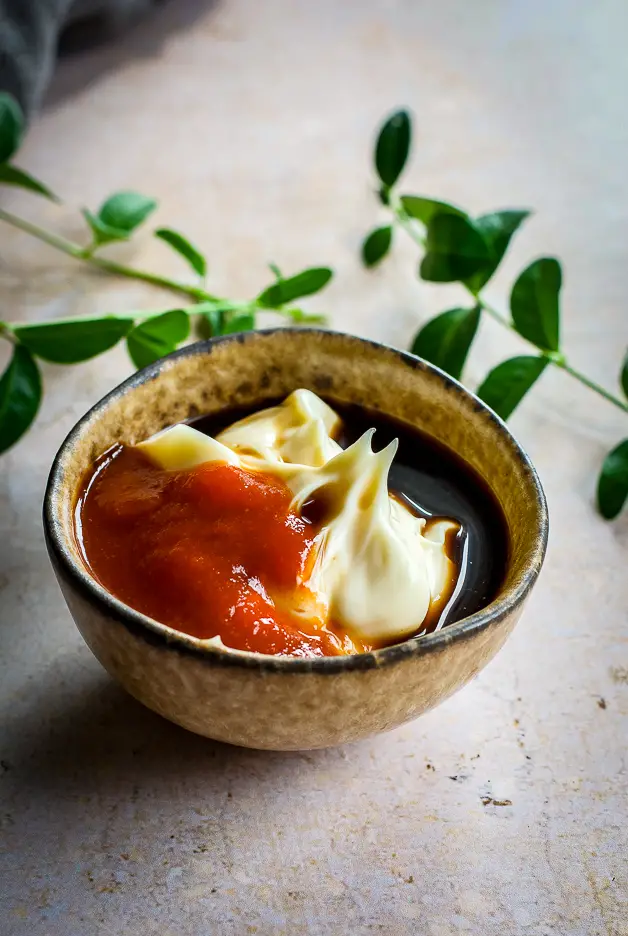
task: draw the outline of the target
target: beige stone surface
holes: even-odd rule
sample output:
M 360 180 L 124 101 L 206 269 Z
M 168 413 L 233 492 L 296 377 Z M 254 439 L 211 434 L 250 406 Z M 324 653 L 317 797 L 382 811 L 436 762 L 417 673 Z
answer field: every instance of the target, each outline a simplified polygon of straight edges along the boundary
M 628 431 L 625 416 L 560 373 L 547 373 L 511 423 L 539 469 L 548 496 L 552 526 L 546 569 L 515 633 L 500 655 L 471 686 L 420 720 L 372 741 L 325 752 L 286 756 L 231 749 L 185 733 L 140 707 L 111 683 L 79 639 L 47 563 L 39 516 L 44 483 L 54 452 L 77 417 L 130 371 L 122 348 L 94 362 L 71 368 L 45 367 L 46 398 L 34 432 L 0 462 L 0 638 L 2 726 L 0 781 L 0 931 L 7 936 L 179 936 L 340 933 L 625 936 L 628 932 L 628 710 L 627 517 L 609 526 L 596 517 L 592 500 L 599 459 Z M 416 113 L 416 149 L 406 188 L 460 202 L 477 212 L 503 206 L 533 206 L 538 212 L 526 226 L 489 295 L 502 307 L 513 275 L 533 256 L 556 253 L 565 263 L 563 344 L 572 362 L 612 389 L 627 339 L 628 126 L 625 120 L 627 6 L 623 0 L 440 0 L 362 0 L 174 1 L 122 41 L 63 63 L 45 111 L 31 129 L 20 162 L 61 192 L 66 208 L 3 192 L 1 204 L 78 237 L 77 205 L 94 205 L 115 188 L 133 187 L 160 196 L 159 221 L 185 230 L 208 249 L 215 291 L 246 297 L 265 284 L 269 259 L 289 271 L 320 262 L 335 266 L 336 280 L 310 307 L 331 312 L 335 326 L 404 346 L 422 319 L 457 300 L 457 290 L 419 285 L 413 275 L 415 252 L 399 237 L 392 260 L 373 274 L 362 271 L 356 254 L 363 232 L 383 216 L 371 193 L 370 158 L 373 129 L 386 111 L 405 104 Z M 0 318 L 29 319 L 101 310 L 168 305 L 169 298 L 151 289 L 87 274 L 49 249 L 4 227 L 0 231 Z M 469 382 L 478 381 L 491 364 L 522 346 L 487 321 L 469 364 Z M 164 246 L 146 236 L 116 254 L 137 265 L 185 275 Z

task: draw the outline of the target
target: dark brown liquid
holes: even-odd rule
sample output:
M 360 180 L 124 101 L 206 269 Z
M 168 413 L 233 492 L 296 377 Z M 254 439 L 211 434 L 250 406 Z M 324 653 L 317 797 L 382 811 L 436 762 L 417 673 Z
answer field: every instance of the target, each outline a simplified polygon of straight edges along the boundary
M 421 633 L 434 630 L 461 619 L 483 608 L 493 600 L 504 578 L 508 554 L 507 525 L 500 507 L 487 485 L 469 465 L 447 448 L 406 424 L 360 406 L 341 404 L 329 397 L 327 401 L 341 417 L 343 426 L 335 438 L 344 449 L 369 429 L 375 427 L 374 450 L 380 450 L 396 438 L 400 444 L 390 472 L 389 491 L 429 524 L 436 519 L 451 519 L 460 524 L 460 532 L 446 540 L 446 551 L 458 569 L 457 583 L 449 600 L 425 621 Z M 191 425 L 212 436 L 256 410 L 239 408 L 191 420 Z M 282 401 L 266 401 L 264 408 Z

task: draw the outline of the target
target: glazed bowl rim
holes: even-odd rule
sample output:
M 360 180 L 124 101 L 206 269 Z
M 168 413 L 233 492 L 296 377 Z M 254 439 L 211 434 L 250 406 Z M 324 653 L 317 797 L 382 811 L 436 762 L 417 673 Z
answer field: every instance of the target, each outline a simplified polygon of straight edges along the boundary
M 109 392 L 83 415 L 66 436 L 53 461 L 44 496 L 43 519 L 46 543 L 56 571 L 98 609 L 150 643 L 165 646 L 180 653 L 197 657 L 209 663 L 257 670 L 261 672 L 337 674 L 349 671 L 372 669 L 399 663 L 409 658 L 433 652 L 441 652 L 454 642 L 469 639 L 509 616 L 525 600 L 538 578 L 547 547 L 549 521 L 546 500 L 538 475 L 529 457 L 501 419 L 473 393 L 439 368 L 407 352 L 362 337 L 328 329 L 278 327 L 218 337 L 188 345 L 139 370 Z M 64 466 L 71 462 L 74 444 L 113 402 L 142 384 L 151 381 L 185 357 L 210 352 L 217 345 L 235 342 L 243 344 L 285 332 L 297 332 L 301 335 L 332 336 L 391 354 L 407 366 L 426 372 L 450 389 L 471 399 L 476 413 L 492 421 L 524 471 L 533 494 L 537 524 L 534 533 L 534 547 L 518 580 L 506 588 L 486 607 L 436 632 L 366 653 L 347 656 L 300 658 L 259 654 L 207 645 L 134 609 L 115 597 L 97 581 L 70 548 L 57 514 L 59 502 L 68 497 L 63 484 Z

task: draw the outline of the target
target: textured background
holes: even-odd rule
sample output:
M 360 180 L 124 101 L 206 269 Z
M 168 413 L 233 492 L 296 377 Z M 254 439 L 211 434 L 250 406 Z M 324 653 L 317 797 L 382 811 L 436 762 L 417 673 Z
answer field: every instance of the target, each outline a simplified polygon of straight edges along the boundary
M 130 371 L 123 349 L 76 368 L 45 367 L 46 398 L 34 432 L 0 463 L 0 628 L 2 723 L 0 782 L 0 931 L 7 936 L 180 936 L 344 933 L 611 936 L 628 935 L 628 653 L 626 564 L 628 517 L 607 526 L 592 507 L 595 474 L 603 453 L 627 433 L 626 419 L 564 375 L 547 372 L 511 423 L 538 466 L 549 500 L 553 526 L 545 571 L 515 635 L 491 666 L 465 691 L 409 727 L 345 749 L 301 755 L 264 754 L 227 748 L 186 734 L 144 710 L 110 683 L 76 633 L 45 557 L 39 518 L 44 483 L 54 452 L 77 417 Z M 158 221 L 180 227 L 209 251 L 215 291 L 248 296 L 267 282 L 266 262 L 273 259 L 289 272 L 310 264 L 333 264 L 337 280 L 309 307 L 332 312 L 334 326 L 405 346 L 419 323 L 457 297 L 456 290 L 416 284 L 412 246 L 399 240 L 392 261 L 367 274 L 356 259 L 362 234 L 382 216 L 370 190 L 373 129 L 388 110 L 407 104 L 416 115 L 416 150 L 405 188 L 460 202 L 475 212 L 513 205 L 536 208 L 489 294 L 501 307 L 515 272 L 539 253 L 557 254 L 565 261 L 564 343 L 572 362 L 612 388 L 628 334 L 628 128 L 625 118 L 627 8 L 625 0 L 439 0 L 350 0 L 176 1 L 118 43 L 65 61 L 21 155 L 21 164 L 49 182 L 71 206 L 95 205 L 113 189 L 132 187 L 161 197 Z M 0 318 L 19 319 L 168 304 L 169 298 L 146 287 L 97 278 L 27 237 L 0 229 Z M 490 365 L 520 347 L 517 339 L 487 322 L 469 364 L 469 380 L 478 381 Z M 69 234 L 80 236 L 76 210 L 3 193 L 2 203 Z M 145 235 L 116 255 L 177 276 L 182 268 L 167 248 Z M 482 805 L 487 796 L 513 805 Z

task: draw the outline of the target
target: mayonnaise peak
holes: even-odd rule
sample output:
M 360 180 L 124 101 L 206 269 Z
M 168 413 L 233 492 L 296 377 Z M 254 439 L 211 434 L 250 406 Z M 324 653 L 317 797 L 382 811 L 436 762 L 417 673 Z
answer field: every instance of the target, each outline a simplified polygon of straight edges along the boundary
M 294 494 L 291 509 L 300 514 L 306 503 L 318 500 L 323 506 L 322 525 L 313 545 L 316 550 L 310 578 L 304 583 L 316 596 L 317 615 L 336 621 L 367 643 L 383 643 L 401 639 L 419 630 L 433 604 L 441 605 L 452 591 L 455 577 L 454 567 L 445 550 L 446 533 L 459 527 L 446 519 L 429 525 L 388 494 L 388 475 L 397 447 L 396 441 L 375 454 L 371 446 L 375 430 L 370 430 L 344 451 L 331 436 L 341 422 L 334 410 L 309 390 L 296 390 L 280 405 L 264 410 L 233 424 L 214 439 L 184 424 L 172 426 L 137 446 L 165 470 L 185 470 L 211 460 L 280 476 Z
M 342 450 L 332 437 L 335 430 L 340 427 L 340 419 L 333 409 L 311 391 L 300 389 L 289 395 L 281 405 L 263 410 L 237 422 L 219 434 L 218 439 L 224 445 L 243 456 L 267 462 L 299 464 L 311 467 L 321 467 Z

